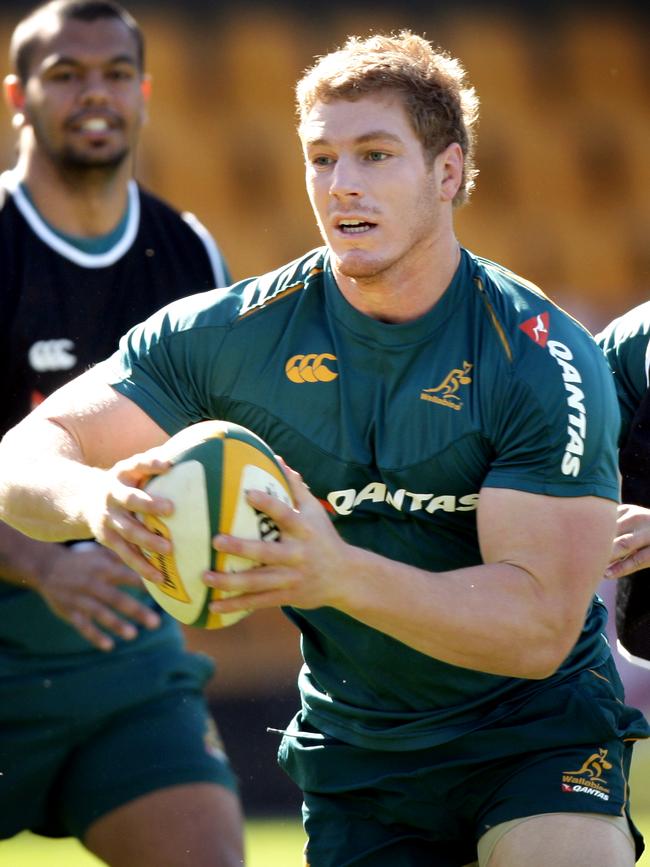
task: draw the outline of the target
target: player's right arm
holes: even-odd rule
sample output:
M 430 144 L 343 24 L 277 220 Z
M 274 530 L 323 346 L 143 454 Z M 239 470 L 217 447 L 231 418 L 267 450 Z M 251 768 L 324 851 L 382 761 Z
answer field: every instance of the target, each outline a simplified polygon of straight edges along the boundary
M 147 531 L 132 513 L 168 514 L 173 505 L 140 489 L 146 479 L 165 470 L 168 464 L 157 455 L 156 447 L 168 440 L 168 435 L 141 409 L 106 383 L 101 364 L 59 389 L 6 435 L 0 445 L 0 520 L 30 537 L 44 541 L 60 541 L 95 538 L 114 551 L 135 570 L 153 580 L 160 580 L 160 576 L 137 550 L 134 544 L 143 543 L 151 550 L 166 550 L 166 543 Z

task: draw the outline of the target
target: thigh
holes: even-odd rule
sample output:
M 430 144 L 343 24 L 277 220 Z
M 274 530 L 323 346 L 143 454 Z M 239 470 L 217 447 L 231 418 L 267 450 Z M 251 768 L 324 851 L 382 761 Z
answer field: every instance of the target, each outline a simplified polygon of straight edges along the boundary
M 635 860 L 635 848 L 632 836 L 624 819 L 583 814 L 547 814 L 529 817 L 518 822 L 508 823 L 510 827 L 502 834 L 484 861 L 483 852 L 479 846 L 481 867 L 519 867 L 524 864 L 528 867 L 547 867 L 551 864 L 555 867 L 633 867 Z
M 82 839 L 91 825 L 99 819 L 124 805 L 157 791 L 177 786 L 199 783 L 215 784 L 231 791 L 236 791 L 236 782 L 224 752 L 214 723 L 201 694 L 193 691 L 175 690 L 151 698 L 147 701 L 107 718 L 75 752 L 67 764 L 60 783 L 59 800 L 62 821 L 69 833 Z
M 83 841 L 86 847 L 111 867 L 188 867 L 241 867 L 243 860 L 242 817 L 238 798 L 234 792 L 222 786 L 208 783 L 195 783 L 164 788 L 139 797 L 106 814 L 90 826 Z

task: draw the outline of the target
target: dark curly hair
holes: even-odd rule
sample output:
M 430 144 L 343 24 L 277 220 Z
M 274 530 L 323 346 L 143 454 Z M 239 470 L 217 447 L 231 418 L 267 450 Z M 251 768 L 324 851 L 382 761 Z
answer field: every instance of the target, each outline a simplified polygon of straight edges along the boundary
M 142 72 L 144 68 L 144 39 L 141 29 L 133 17 L 118 3 L 111 0 L 51 0 L 36 7 L 17 24 L 12 36 L 9 53 L 11 66 L 22 84 L 25 84 L 29 76 L 31 58 L 33 50 L 41 38 L 41 30 L 49 17 L 62 21 L 75 20 L 90 22 L 105 18 L 113 18 L 121 21 L 134 38 L 136 45 L 138 68 Z

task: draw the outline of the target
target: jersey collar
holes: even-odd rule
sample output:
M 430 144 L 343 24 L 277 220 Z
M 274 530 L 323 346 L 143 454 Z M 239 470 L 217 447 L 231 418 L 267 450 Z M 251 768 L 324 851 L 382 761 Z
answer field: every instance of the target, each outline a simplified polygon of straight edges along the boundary
M 54 232 L 47 224 L 21 188 L 20 179 L 15 169 L 0 174 L 0 183 L 12 196 L 17 208 L 35 234 L 49 247 L 73 263 L 86 268 L 99 268 L 111 266 L 125 254 L 133 243 L 138 231 L 140 219 L 140 200 L 136 182 L 132 178 L 128 183 L 127 191 L 128 197 L 128 214 L 123 233 L 110 249 L 101 253 L 91 253 L 80 250 Z
M 325 294 L 327 306 L 344 327 L 362 338 L 369 339 L 386 346 L 394 346 L 407 345 L 431 338 L 433 334 L 443 328 L 462 303 L 462 288 L 467 282 L 470 264 L 467 252 L 461 248 L 461 260 L 448 287 L 431 310 L 411 322 L 392 324 L 376 320 L 360 312 L 346 300 L 337 285 L 331 268 L 330 253 L 326 251 L 324 260 Z

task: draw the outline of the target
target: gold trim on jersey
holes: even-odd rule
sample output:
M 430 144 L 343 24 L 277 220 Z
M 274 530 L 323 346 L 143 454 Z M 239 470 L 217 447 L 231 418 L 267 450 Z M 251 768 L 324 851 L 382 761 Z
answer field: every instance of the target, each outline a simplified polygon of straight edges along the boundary
M 279 290 L 271 296 L 263 298 L 261 301 L 246 309 L 237 317 L 237 321 L 241 320 L 267 307 L 275 302 L 288 297 L 298 291 L 304 289 L 307 280 L 302 280 L 300 282 L 288 286 Z M 322 273 L 323 269 L 314 267 L 307 275 L 307 279 Z
M 512 362 L 513 358 L 512 350 L 504 329 L 497 316 L 496 312 L 486 294 L 481 278 L 477 276 L 474 280 L 484 302 L 492 324 L 503 346 L 509 361 Z

